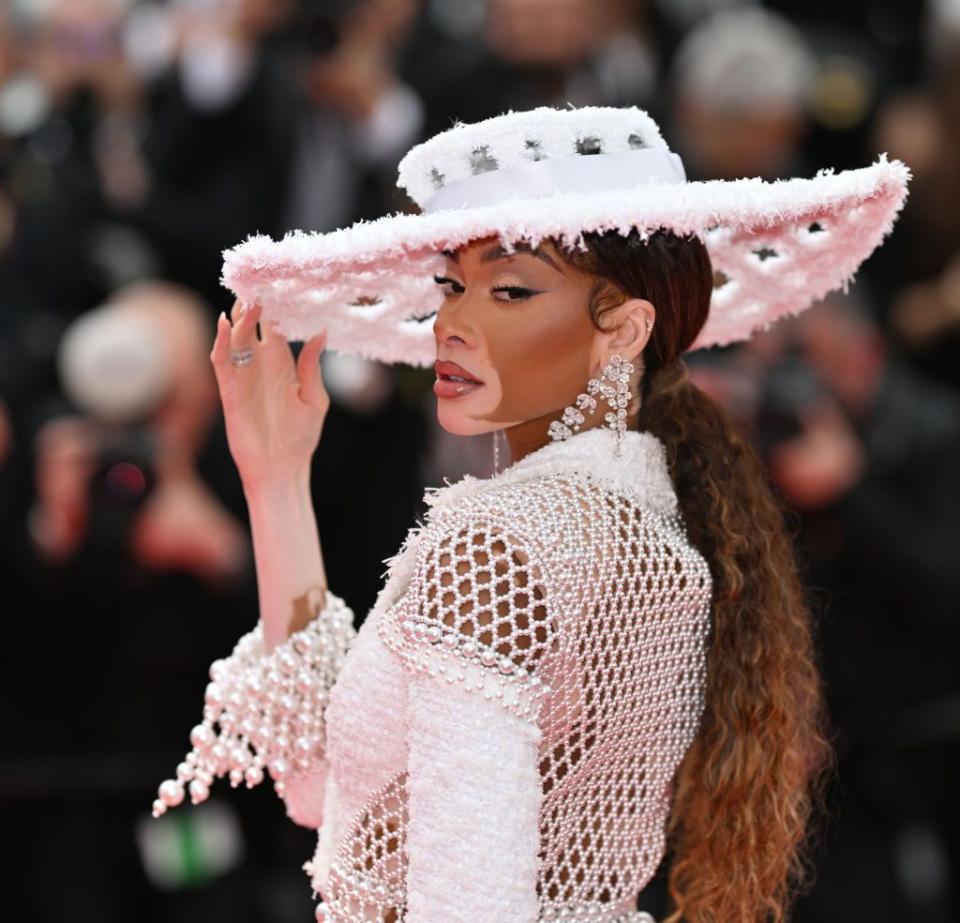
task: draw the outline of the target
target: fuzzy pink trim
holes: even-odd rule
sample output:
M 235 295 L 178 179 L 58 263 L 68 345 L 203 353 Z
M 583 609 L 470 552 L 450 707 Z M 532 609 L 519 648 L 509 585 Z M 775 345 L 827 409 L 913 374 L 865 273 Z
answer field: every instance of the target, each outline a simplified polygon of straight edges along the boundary
M 441 294 L 430 277 L 444 266 L 440 252 L 491 235 L 507 245 L 523 240 L 535 245 L 547 236 L 578 246 L 584 232 L 614 229 L 626 234 L 635 226 L 646 234 L 659 227 L 703 236 L 715 267 L 730 280 L 715 290 L 709 319 L 691 349 L 740 341 L 785 315 L 796 314 L 835 288 L 847 288 L 857 269 L 889 233 L 906 197 L 910 171 L 905 164 L 882 153 L 872 166 L 838 173 L 823 169 L 812 179 L 798 178 L 769 182 L 756 178 L 636 186 L 633 190 L 596 194 L 569 194 L 423 215 L 397 214 L 326 234 L 291 232 L 279 241 L 256 235 L 224 253 L 223 284 L 244 301 L 261 300 L 265 316 L 289 339 L 306 339 L 327 324 L 330 347 L 391 363 L 430 364 L 435 356 L 431 316 L 439 306 Z M 762 261 L 756 250 L 771 249 L 778 255 Z M 807 229 L 816 221 L 823 229 L 815 233 Z

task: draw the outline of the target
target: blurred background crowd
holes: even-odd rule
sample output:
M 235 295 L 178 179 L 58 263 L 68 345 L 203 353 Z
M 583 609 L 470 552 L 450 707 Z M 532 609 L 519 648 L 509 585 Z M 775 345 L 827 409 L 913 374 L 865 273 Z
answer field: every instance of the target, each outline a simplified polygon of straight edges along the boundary
M 797 921 L 948 923 L 960 920 L 960 84 L 960 0 L 781 0 L 764 4 L 712 0 L 6 0 L 0 7 L 0 522 L 3 750 L 0 754 L 0 829 L 4 830 L 3 918 L 10 921 L 207 921 L 282 923 L 312 919 L 312 899 L 300 863 L 312 853 L 312 834 L 290 823 L 270 790 L 235 793 L 224 785 L 206 805 L 147 820 L 156 785 L 179 760 L 200 710 L 208 663 L 227 652 L 257 616 L 244 497 L 227 448 L 208 356 L 215 316 L 231 302 L 218 280 L 222 249 L 257 231 L 328 230 L 411 206 L 394 184 L 397 161 L 411 145 L 452 124 L 540 104 L 636 104 L 652 112 L 692 178 L 812 176 L 820 167 L 864 167 L 884 150 L 913 169 L 910 198 L 895 231 L 848 289 L 743 344 L 686 357 L 698 383 L 726 406 L 757 447 L 789 509 L 820 638 L 839 768 L 815 854 L 815 885 L 797 904 Z M 327 355 L 323 366 L 334 405 L 315 461 L 313 490 L 331 583 L 362 619 L 379 587 L 383 566 L 420 512 L 424 485 L 491 469 L 491 440 L 446 437 L 433 421 L 432 373 Z M 661 915 L 665 864 L 639 905 Z

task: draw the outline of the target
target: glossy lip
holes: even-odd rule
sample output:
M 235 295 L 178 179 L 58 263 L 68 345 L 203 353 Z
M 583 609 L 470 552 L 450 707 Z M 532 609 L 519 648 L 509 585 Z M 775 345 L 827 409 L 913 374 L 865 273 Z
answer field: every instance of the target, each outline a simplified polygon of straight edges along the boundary
M 438 359 L 432 365 L 438 376 L 433 384 L 433 392 L 437 397 L 447 400 L 456 400 L 474 392 L 483 387 L 483 382 L 476 378 L 461 365 L 448 359 Z M 456 375 L 465 381 L 454 381 L 449 375 Z
M 434 371 L 442 378 L 445 379 L 452 375 L 456 375 L 461 378 L 465 378 L 468 382 L 473 382 L 479 385 L 484 383 L 471 372 L 468 372 L 463 366 L 451 361 L 448 359 L 438 359 L 433 364 Z

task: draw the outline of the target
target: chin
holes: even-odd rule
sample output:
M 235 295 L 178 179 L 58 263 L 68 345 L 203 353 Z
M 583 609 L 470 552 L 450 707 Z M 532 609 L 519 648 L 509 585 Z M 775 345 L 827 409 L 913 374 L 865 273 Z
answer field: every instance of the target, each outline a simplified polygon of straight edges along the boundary
M 440 425 L 443 429 L 451 434 L 465 436 L 479 435 L 493 432 L 500 427 L 487 421 L 479 420 L 457 408 L 450 406 L 454 402 L 437 398 L 437 418 Z

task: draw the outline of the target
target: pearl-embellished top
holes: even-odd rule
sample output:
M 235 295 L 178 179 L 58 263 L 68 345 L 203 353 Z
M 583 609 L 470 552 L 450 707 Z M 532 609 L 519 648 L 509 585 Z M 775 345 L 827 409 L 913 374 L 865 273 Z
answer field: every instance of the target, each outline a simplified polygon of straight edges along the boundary
M 284 789 L 288 811 L 295 820 L 319 828 L 316 855 L 306 866 L 321 901 L 317 918 L 342 923 L 371 920 L 416 923 L 515 923 L 541 921 L 622 923 L 649 918 L 635 912 L 636 898 L 661 863 L 673 774 L 696 733 L 704 705 L 711 580 L 705 560 L 686 541 L 661 442 L 650 433 L 627 432 L 618 458 L 613 432 L 596 428 L 540 449 L 488 481 L 468 477 L 429 495 L 430 514 L 390 562 L 388 581 L 359 633 L 343 628 L 346 655 L 328 677 L 324 757 Z

